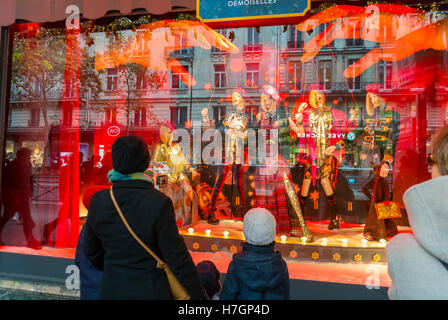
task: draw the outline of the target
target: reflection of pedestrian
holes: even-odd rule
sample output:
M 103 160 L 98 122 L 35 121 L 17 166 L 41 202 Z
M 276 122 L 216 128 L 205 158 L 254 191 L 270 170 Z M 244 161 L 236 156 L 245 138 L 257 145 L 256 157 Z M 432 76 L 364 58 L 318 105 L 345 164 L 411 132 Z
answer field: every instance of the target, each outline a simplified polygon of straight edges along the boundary
M 107 177 L 108 172 L 113 168 L 112 165 L 112 157 L 111 152 L 106 152 L 104 156 L 104 157 L 100 163 L 102 167 L 94 167 L 94 171 L 93 184 L 96 185 L 105 185 L 109 184 Z
M 32 195 L 32 179 L 31 156 L 31 150 L 27 148 L 22 148 L 17 151 L 17 158 L 14 160 L 4 168 L 3 187 L 3 192 L 4 214 L 0 220 L 0 236 L 4 227 L 17 211 L 18 212 L 23 222 L 23 231 L 27 241 L 27 246 L 28 246 L 34 249 L 41 249 L 41 243 L 35 239 L 32 233 L 32 229 L 36 226 L 32 219 L 30 209 L 30 202 Z
M 80 170 L 80 176 L 82 172 L 83 180 L 83 181 L 86 187 L 87 187 L 93 184 L 93 181 L 95 176 L 94 171 L 95 157 L 92 155 L 89 160 L 82 163 Z M 97 157 L 99 157 L 100 156 L 96 156 Z

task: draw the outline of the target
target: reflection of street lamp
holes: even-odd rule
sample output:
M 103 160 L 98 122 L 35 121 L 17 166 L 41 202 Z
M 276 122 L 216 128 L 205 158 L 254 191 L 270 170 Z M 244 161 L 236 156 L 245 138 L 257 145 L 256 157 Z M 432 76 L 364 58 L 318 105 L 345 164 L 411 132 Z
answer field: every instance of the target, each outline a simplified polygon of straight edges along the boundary
M 190 122 L 192 119 L 192 97 L 193 87 L 191 82 L 190 84 L 190 103 L 189 118 Z M 193 78 L 194 59 L 194 48 L 191 48 L 191 57 L 189 58 L 191 65 L 191 78 Z
M 85 118 L 86 120 L 85 129 L 86 131 L 89 127 L 90 123 L 89 115 L 90 115 L 89 111 L 90 105 L 91 92 L 91 88 L 87 87 L 85 93 Z

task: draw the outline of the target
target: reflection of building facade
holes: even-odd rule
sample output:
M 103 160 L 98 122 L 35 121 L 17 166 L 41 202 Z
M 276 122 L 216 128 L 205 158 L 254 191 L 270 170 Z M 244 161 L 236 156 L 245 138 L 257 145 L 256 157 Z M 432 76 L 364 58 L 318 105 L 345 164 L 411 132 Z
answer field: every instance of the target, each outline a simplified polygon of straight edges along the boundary
M 318 83 L 324 87 L 327 104 L 349 116 L 351 108 L 359 114 L 365 113 L 366 85 L 378 84 L 382 87 L 381 94 L 390 101 L 395 111 L 403 115 L 400 125 L 401 146 L 397 153 L 397 165 L 404 154 L 410 149 L 426 148 L 421 136 L 422 131 L 434 132 L 446 120 L 446 109 L 428 108 L 427 114 L 422 113 L 420 106 L 428 98 L 421 95 L 420 88 L 424 86 L 416 77 L 416 68 L 420 68 L 414 56 L 396 62 L 380 61 L 356 78 L 345 78 L 341 72 L 375 47 L 374 43 L 358 39 L 337 39 L 320 50 L 311 62 L 302 63 L 303 47 L 311 38 L 324 31 L 327 25 L 322 25 L 307 34 L 296 30 L 295 25 L 288 25 L 217 30 L 224 36 L 234 39 L 233 43 L 240 49 L 240 53 L 230 54 L 213 47 L 208 51 L 198 47 L 179 50 L 171 53 L 197 81 L 196 86 L 188 87 L 181 81 L 182 75 L 162 71 L 159 78 L 126 73 L 121 68 L 111 68 L 94 74 L 101 80 L 101 90 L 96 98 L 89 89 L 81 91 L 79 101 L 79 110 L 61 109 L 61 100 L 76 100 L 73 87 L 56 86 L 47 95 L 46 119 L 51 128 L 77 127 L 79 122 L 80 150 L 83 154 L 83 161 L 87 161 L 99 151 L 94 150 L 94 132 L 100 128 L 121 125 L 127 133 L 146 133 L 151 144 L 155 144 L 160 121 L 170 120 L 177 128 L 187 126 L 190 119 L 194 127 L 201 119 L 201 109 L 208 108 L 210 117 L 218 124 L 230 109 L 230 96 L 233 88 L 239 86 L 245 88 L 248 96 L 246 112 L 250 128 L 260 110 L 261 87 L 266 84 L 274 84 L 285 97 L 279 109 L 282 127 L 287 127 L 286 116 L 298 98 L 306 96 L 311 84 Z M 11 105 L 8 121 L 8 138 L 6 142 L 6 151 L 11 159 L 19 147 L 28 147 L 33 150 L 33 163 L 34 167 L 49 166 L 56 160 L 47 144 L 49 131 L 45 127 L 42 107 L 43 99 L 29 99 L 12 84 Z M 350 183 L 357 184 L 356 172 L 351 169 L 359 166 L 347 157 L 342 163 L 342 169 L 346 168 Z M 135 56 L 148 54 L 148 47 L 137 32 L 138 45 L 134 52 Z M 447 99 L 442 80 L 437 92 L 437 99 Z M 280 150 L 286 158 L 290 159 L 288 143 L 280 143 Z M 429 74 L 436 73 L 437 65 L 429 64 L 423 72 Z M 425 128 L 416 129 L 416 122 L 426 124 Z M 126 83 L 127 77 L 133 78 L 132 84 Z M 160 81 L 155 88 L 153 81 Z M 90 49 L 89 53 L 92 57 L 95 53 Z M 36 97 L 40 92 L 36 85 Z M 180 40 L 188 44 L 188 39 Z M 102 157 L 105 151 L 100 151 Z

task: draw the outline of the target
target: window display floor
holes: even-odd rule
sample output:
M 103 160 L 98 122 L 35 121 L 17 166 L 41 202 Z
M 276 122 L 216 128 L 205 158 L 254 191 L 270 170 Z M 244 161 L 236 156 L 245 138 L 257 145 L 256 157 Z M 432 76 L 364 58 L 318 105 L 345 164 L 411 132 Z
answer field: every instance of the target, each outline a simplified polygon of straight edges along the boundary
M 341 223 L 340 229 L 328 230 L 329 221 L 307 222 L 308 227 L 314 238 L 312 242 L 307 242 L 298 237 L 294 237 L 287 235 L 276 235 L 276 250 L 280 251 L 284 257 L 299 261 L 329 262 L 377 263 L 387 263 L 385 248 L 387 241 L 367 241 L 363 239 L 363 225 Z M 184 238 L 188 248 L 193 252 L 226 252 L 235 253 L 240 250 L 240 243 L 244 241 L 242 220 L 221 220 L 218 225 L 209 225 L 204 221 L 200 221 L 194 226 L 180 228 L 180 233 Z M 411 233 L 411 228 L 399 226 L 399 233 Z

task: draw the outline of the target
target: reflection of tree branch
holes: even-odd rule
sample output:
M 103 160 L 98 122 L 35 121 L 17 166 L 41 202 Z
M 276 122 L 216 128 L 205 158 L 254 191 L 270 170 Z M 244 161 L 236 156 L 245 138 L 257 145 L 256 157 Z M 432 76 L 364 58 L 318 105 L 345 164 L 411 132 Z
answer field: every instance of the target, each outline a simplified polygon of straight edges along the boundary
M 114 65 L 119 65 L 116 68 L 120 82 L 117 85 L 116 96 L 122 99 L 124 106 L 122 107 L 115 105 L 114 102 L 106 102 L 107 105 L 121 110 L 126 116 L 126 123 L 129 128 L 130 124 L 130 113 L 134 110 L 141 108 L 148 109 L 142 100 L 148 92 L 155 92 L 163 86 L 167 79 L 167 77 L 158 72 L 152 71 L 142 65 L 135 63 L 120 64 L 120 61 L 116 61 L 117 56 L 116 53 L 121 52 L 121 48 L 127 48 L 133 44 L 136 36 L 136 32 L 123 31 L 119 31 L 115 33 L 107 35 L 108 42 L 104 54 L 110 56 Z
M 98 71 L 94 69 L 95 58 L 89 55 L 88 47 L 80 47 L 80 65 L 66 65 L 66 36 L 65 29 L 47 29 L 40 27 L 31 34 L 23 33 L 14 33 L 12 73 L 11 71 L 12 84 L 16 91 L 17 97 L 37 102 L 42 112 L 45 127 L 48 128 L 51 123 L 57 123 L 60 119 L 54 114 L 48 113 L 51 94 L 59 96 L 61 100 L 65 98 L 66 91 L 63 85 L 64 74 L 70 83 L 65 85 L 79 85 L 80 101 L 84 91 L 89 90 L 91 100 L 97 101 L 102 90 L 102 86 Z M 75 72 L 79 66 L 79 73 Z M 82 34 L 79 37 L 87 36 Z
M 65 64 L 65 38 L 62 33 L 52 32 L 47 29 L 39 28 L 35 32 L 35 36 L 30 36 L 19 34 L 15 34 L 13 50 L 14 61 L 11 74 L 12 83 L 26 99 L 39 102 L 45 125 L 45 129 L 49 127 L 47 107 L 48 109 L 48 94 L 53 90 L 57 89 L 62 80 Z

